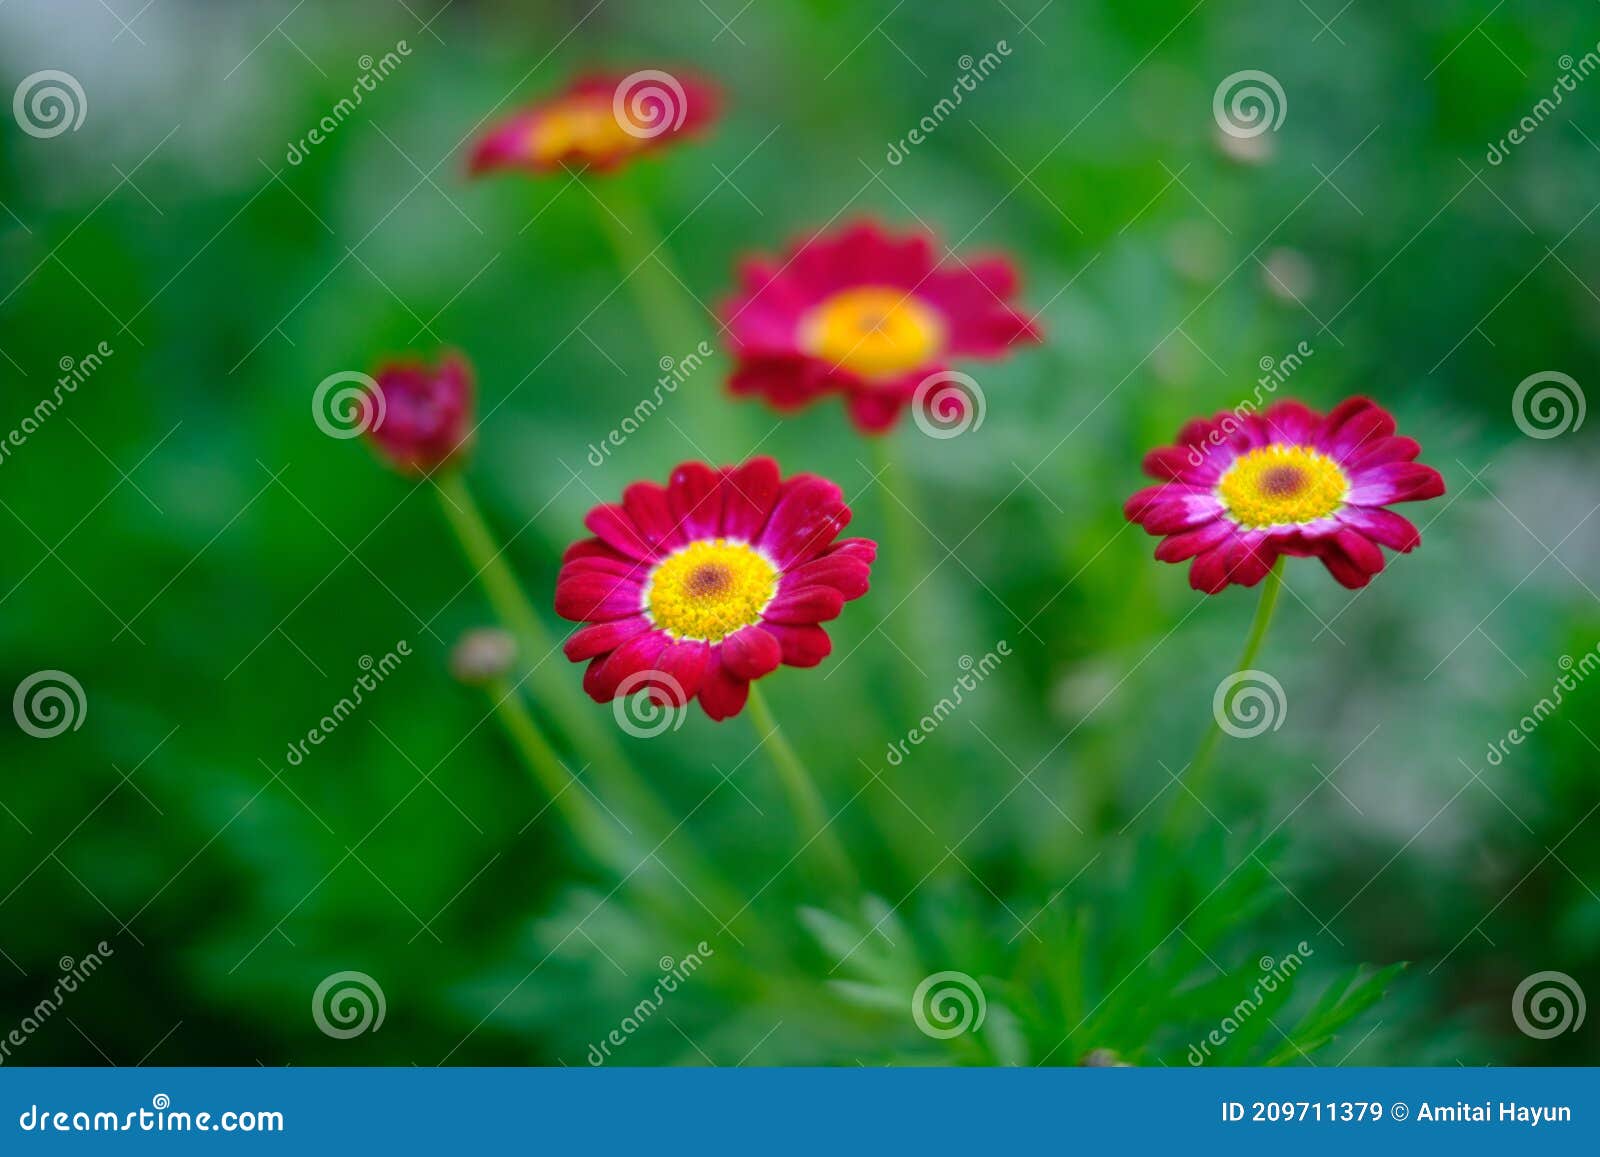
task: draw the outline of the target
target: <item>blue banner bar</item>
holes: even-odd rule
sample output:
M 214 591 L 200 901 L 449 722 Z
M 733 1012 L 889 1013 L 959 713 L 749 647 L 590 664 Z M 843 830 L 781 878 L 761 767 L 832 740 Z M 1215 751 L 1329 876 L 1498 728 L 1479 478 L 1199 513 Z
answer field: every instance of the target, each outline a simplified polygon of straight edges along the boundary
M 870 1070 L 298 1069 L 0 1069 L 0 1153 L 52 1152 L 65 1147 L 155 1151 L 193 1143 L 216 1153 L 233 1145 L 348 1154 L 352 1144 L 401 1152 L 455 1152 L 466 1142 L 513 1145 L 520 1151 L 650 1154 L 691 1150 L 698 1155 L 772 1153 L 975 1153 L 1010 1145 L 1061 1150 L 1148 1152 L 1160 1144 L 1257 1152 L 1411 1154 L 1448 1146 L 1451 1154 L 1600 1153 L 1600 1069 L 1104 1069 Z

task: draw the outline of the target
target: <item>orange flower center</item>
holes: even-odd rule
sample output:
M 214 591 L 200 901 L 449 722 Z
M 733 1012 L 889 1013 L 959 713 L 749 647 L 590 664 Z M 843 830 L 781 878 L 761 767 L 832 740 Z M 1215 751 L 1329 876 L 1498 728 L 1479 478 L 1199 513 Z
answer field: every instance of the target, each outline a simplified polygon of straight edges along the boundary
M 610 101 L 590 98 L 573 98 L 552 103 L 535 120 L 529 131 L 528 147 L 538 162 L 553 163 L 574 154 L 597 158 L 631 152 L 644 142 L 631 134 L 617 121 Z
M 779 570 L 766 556 L 746 543 L 720 538 L 699 540 L 670 554 L 651 570 L 643 594 L 643 607 L 654 624 L 675 637 L 717 642 L 735 631 L 756 623 L 776 592 Z
M 1216 493 L 1235 523 L 1248 528 L 1304 524 L 1329 516 L 1342 506 L 1351 486 L 1348 477 L 1333 459 L 1310 447 L 1276 444 L 1255 449 L 1237 459 L 1217 482 Z
M 865 286 L 839 291 L 813 308 L 803 317 L 800 326 L 800 343 L 812 355 L 866 379 L 883 379 L 903 374 L 934 362 L 945 341 L 945 326 L 938 312 L 910 292 L 893 287 Z

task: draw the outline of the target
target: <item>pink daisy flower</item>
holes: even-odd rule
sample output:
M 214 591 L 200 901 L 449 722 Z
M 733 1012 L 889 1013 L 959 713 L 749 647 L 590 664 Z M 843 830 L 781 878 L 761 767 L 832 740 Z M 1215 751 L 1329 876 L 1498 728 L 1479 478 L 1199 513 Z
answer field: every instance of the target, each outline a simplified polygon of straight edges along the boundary
M 1010 302 L 1018 290 L 1018 277 L 1010 261 L 997 257 L 940 263 L 933 238 L 920 233 L 893 236 L 867 221 L 830 234 L 814 236 L 793 246 L 780 262 L 753 259 L 740 266 L 741 290 L 721 307 L 737 366 L 729 384 L 735 394 L 764 396 L 779 411 L 797 410 L 827 393 L 842 392 L 852 421 L 865 433 L 882 433 L 891 428 L 924 381 L 946 371 L 950 358 L 1001 358 L 1013 345 L 1041 340 L 1037 326 Z M 953 391 L 926 392 L 918 401 L 939 408 L 933 417 L 945 424 L 960 418 L 963 404 Z
M 1346 399 L 1324 417 L 1296 401 L 1280 401 L 1262 412 L 1241 416 L 1228 412 L 1190 422 L 1178 434 L 1178 444 L 1154 450 L 1144 460 L 1144 471 L 1163 482 L 1137 492 L 1125 505 L 1125 516 L 1154 535 L 1166 536 L 1155 552 L 1158 559 L 1174 563 L 1192 559 L 1189 584 L 1197 590 L 1215 594 L 1231 583 L 1254 587 L 1281 556 L 1320 558 L 1334 578 L 1350 589 L 1364 586 L 1386 565 L 1382 547 L 1408 553 L 1420 543 L 1420 533 L 1410 521 L 1386 508 L 1389 504 L 1433 498 L 1445 493 L 1440 473 L 1414 461 L 1422 449 L 1414 439 L 1396 435 L 1394 418 L 1369 398 Z
M 568 638 L 564 653 L 574 662 L 588 661 L 583 687 L 599 703 L 646 688 L 657 701 L 679 706 L 696 697 L 708 716 L 719 721 L 741 712 L 752 682 L 780 666 L 813 667 L 829 654 L 832 644 L 821 623 L 837 617 L 845 603 L 866 593 L 877 544 L 864 539 L 835 540 L 852 516 L 840 489 L 830 481 L 804 473 L 783 481 L 774 460 L 759 456 L 737 467 L 718 470 L 697 461 L 678 466 L 666 487 L 639 481 L 626 488 L 621 503 L 597 506 L 584 521 L 595 537 L 578 541 L 566 552 L 556 586 L 555 609 L 565 619 L 588 624 Z
M 577 78 L 564 90 L 497 123 L 480 137 L 470 159 L 472 174 L 522 169 L 541 175 L 570 166 L 598 171 L 612 170 L 643 153 L 698 132 L 715 120 L 719 109 L 718 93 L 708 81 L 680 72 L 675 74 L 653 69 L 627 74 L 591 74 Z
M 364 400 L 367 435 L 381 456 L 402 473 L 427 474 L 453 461 L 470 448 L 474 407 L 474 383 L 471 368 L 459 354 L 446 354 L 435 367 L 415 358 L 385 362 L 372 375 L 376 388 L 375 395 Z

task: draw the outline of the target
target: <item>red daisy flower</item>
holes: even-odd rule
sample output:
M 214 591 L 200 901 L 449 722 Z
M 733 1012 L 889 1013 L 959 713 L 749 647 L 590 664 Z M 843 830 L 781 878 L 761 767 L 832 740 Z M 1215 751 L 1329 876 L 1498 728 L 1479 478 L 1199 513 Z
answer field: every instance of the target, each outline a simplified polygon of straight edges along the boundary
M 832 391 L 843 392 L 851 418 L 866 433 L 882 433 L 892 426 L 926 379 L 945 372 L 947 360 L 954 357 L 999 358 L 1013 345 L 1041 339 L 1035 324 L 1009 302 L 1018 289 L 1018 277 L 1007 259 L 992 257 L 941 265 L 933 238 L 923 234 L 889 235 L 870 222 L 859 222 L 833 234 L 816 236 L 792 246 L 780 265 L 757 259 L 740 267 L 741 291 L 721 308 L 738 364 L 729 384 L 736 394 L 763 396 L 780 411 L 795 410 Z M 943 424 L 961 418 L 961 405 L 948 390 L 932 396 L 925 390 L 922 403 L 939 407 L 934 417 Z
M 1446 490 L 1439 472 L 1414 461 L 1422 449 L 1414 439 L 1395 435 L 1395 419 L 1369 398 L 1346 399 L 1324 417 L 1296 401 L 1280 401 L 1262 412 L 1241 416 L 1229 412 L 1188 423 L 1178 434 L 1178 444 L 1153 451 L 1144 460 L 1144 471 L 1164 483 L 1138 491 L 1125 506 L 1126 517 L 1155 535 L 1167 536 L 1155 552 L 1159 560 L 1177 563 L 1191 558 L 1190 583 L 1195 589 L 1214 594 L 1231 583 L 1252 587 L 1265 576 L 1280 556 L 1319 557 L 1335 579 L 1348 588 L 1364 587 L 1386 564 L 1381 547 L 1407 553 L 1420 543 L 1420 533 L 1409 520 L 1384 508 L 1391 503 L 1435 498 Z
M 574 80 L 565 90 L 498 123 L 481 136 L 471 158 L 470 171 L 475 174 L 510 169 L 523 169 L 542 174 L 572 166 L 600 171 L 614 169 L 638 154 L 701 130 L 715 119 L 720 102 L 710 82 L 690 75 L 651 69 L 627 74 L 590 74 Z
M 474 405 L 474 384 L 471 368 L 461 355 L 448 354 L 434 367 L 417 358 L 384 363 L 374 372 L 375 394 L 365 402 L 367 435 L 381 455 L 400 472 L 425 475 L 452 461 L 470 448 Z
M 696 696 L 708 716 L 717 721 L 737 714 L 746 703 L 750 681 L 769 674 L 781 664 L 811 668 L 829 654 L 832 643 L 820 623 L 837 617 L 845 603 L 866 593 L 877 544 L 864 539 L 834 540 L 852 516 L 840 489 L 830 481 L 804 473 L 783 481 L 774 460 L 759 456 L 738 467 L 719 470 L 695 461 L 678 466 L 666 487 L 639 481 L 625 489 L 621 503 L 596 506 L 584 521 L 595 537 L 579 541 L 566 552 L 556 586 L 555 609 L 563 618 L 588 624 L 568 638 L 564 652 L 573 662 L 588 661 L 583 687 L 598 703 L 646 686 L 658 701 L 680 706 Z

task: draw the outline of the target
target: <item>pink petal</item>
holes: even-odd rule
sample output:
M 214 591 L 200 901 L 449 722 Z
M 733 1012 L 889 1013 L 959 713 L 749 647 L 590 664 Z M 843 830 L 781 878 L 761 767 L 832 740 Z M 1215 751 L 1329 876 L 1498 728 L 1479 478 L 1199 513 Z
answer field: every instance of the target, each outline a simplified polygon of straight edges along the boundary
M 722 514 L 719 474 L 703 463 L 689 462 L 681 465 L 673 472 L 668 489 L 668 497 L 674 520 L 684 540 L 717 537 L 720 533 Z
M 852 600 L 866 594 L 870 584 L 870 566 L 858 558 L 836 552 L 830 552 L 790 571 L 788 577 L 799 586 L 826 585 L 839 590 L 846 600 Z
M 592 509 L 585 518 L 585 526 L 615 550 L 628 557 L 641 561 L 650 561 L 656 553 L 650 544 L 637 528 L 625 509 L 619 505 L 605 504 Z
M 682 537 L 671 511 L 665 488 L 649 482 L 634 482 L 623 491 L 623 506 L 633 525 L 637 537 L 645 543 L 654 558 L 682 543 Z
M 763 620 L 799 625 L 813 624 L 835 618 L 841 613 L 845 600 L 844 595 L 832 586 L 820 586 L 801 587 L 793 590 L 783 589 L 763 613 Z
M 1336 515 L 1339 521 L 1353 528 L 1379 544 L 1401 552 L 1408 552 L 1420 544 L 1420 532 L 1409 520 L 1389 510 L 1378 508 L 1347 506 Z
M 595 624 L 578 630 L 566 640 L 563 650 L 567 658 L 574 662 L 581 662 L 609 652 L 636 636 L 651 629 L 649 621 L 641 615 Z
M 758 538 L 782 487 L 778 464 L 770 457 L 756 457 L 729 472 L 723 488 L 724 507 L 723 518 L 723 535 L 729 538 L 752 542 Z
M 586 670 L 583 681 L 583 689 L 597 702 L 607 702 L 614 698 L 622 681 L 637 672 L 654 670 L 656 658 L 670 641 L 664 632 L 652 631 L 632 638 L 610 654 L 594 659 Z
M 699 692 L 712 651 L 712 644 L 699 640 L 680 640 L 668 644 L 656 660 L 656 668 L 660 672 L 663 688 L 672 689 L 673 693 L 659 696 L 658 701 L 674 706 L 683 706 Z
M 852 420 L 859 429 L 868 434 L 881 434 L 893 426 L 906 406 L 906 398 L 887 392 L 869 388 L 851 391 L 846 398 L 847 410 Z
M 1358 569 L 1374 575 L 1385 567 L 1385 557 L 1378 545 L 1356 530 L 1350 529 L 1343 529 L 1333 536 L 1333 543 Z
M 1235 526 L 1226 520 L 1218 519 L 1213 522 L 1190 531 L 1165 538 L 1156 548 L 1155 557 L 1160 561 L 1174 563 L 1184 561 L 1230 537 L 1237 532 Z
M 1434 468 L 1412 462 L 1396 462 L 1372 468 L 1356 475 L 1346 502 L 1354 505 L 1375 507 L 1395 502 L 1421 500 L 1439 496 L 1445 492 L 1444 480 Z
M 699 701 L 707 716 L 716 722 L 738 714 L 743 708 L 749 695 L 749 682 L 732 674 L 722 662 L 717 648 L 713 650 L 709 658 L 699 693 Z
M 827 547 L 850 520 L 851 513 L 839 488 L 832 482 L 810 475 L 797 475 L 783 488 L 758 544 L 784 569 L 808 559 Z
M 763 628 L 778 640 L 780 646 L 783 663 L 794 667 L 807 668 L 816 666 L 831 652 L 832 644 L 826 630 L 819 626 L 811 625 L 802 626 L 771 623 L 766 623 Z
M 641 609 L 642 586 L 638 582 L 607 575 L 591 574 L 564 575 L 557 583 L 555 594 L 555 608 L 558 615 L 572 621 L 604 621 L 638 614 Z
M 774 636 L 760 626 L 750 626 L 732 633 L 722 641 L 721 662 L 731 673 L 740 678 L 751 680 L 767 675 L 778 666 L 782 657 L 780 644 Z

